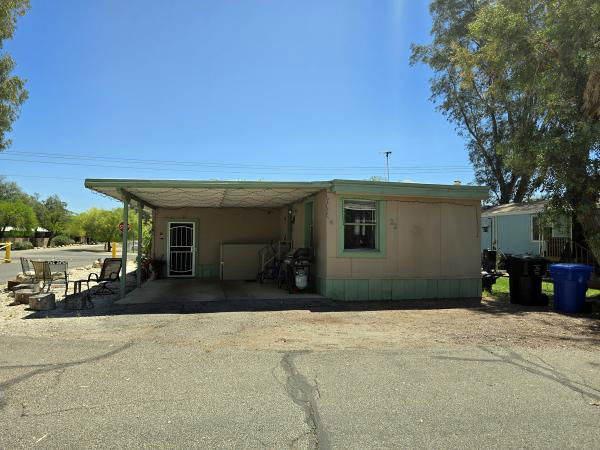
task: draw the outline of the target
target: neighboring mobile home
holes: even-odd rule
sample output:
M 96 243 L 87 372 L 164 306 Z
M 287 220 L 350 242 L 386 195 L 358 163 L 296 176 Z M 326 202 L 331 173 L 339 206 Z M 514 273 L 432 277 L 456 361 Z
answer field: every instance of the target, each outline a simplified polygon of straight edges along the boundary
M 170 277 L 231 278 L 238 274 L 245 279 L 255 269 L 259 247 L 282 240 L 292 240 L 295 248 L 312 247 L 314 251 L 313 285 L 318 293 L 334 299 L 357 300 L 419 299 L 430 298 L 476 298 L 481 296 L 480 256 L 481 230 L 481 201 L 489 196 L 487 187 L 338 180 L 322 182 L 261 182 L 134 180 L 89 179 L 84 182 L 86 187 L 124 202 L 152 209 L 154 230 L 152 257 L 167 260 L 165 275 Z
M 562 258 L 570 258 L 567 253 L 572 254 L 572 258 L 578 257 L 582 258 L 587 257 L 588 251 L 574 241 L 572 221 L 566 215 L 554 220 L 544 216 L 546 201 L 538 201 L 528 203 L 513 203 L 496 206 L 482 212 L 482 222 L 481 249 L 496 249 L 505 254 L 527 254 L 546 257 L 551 260 L 558 260 Z

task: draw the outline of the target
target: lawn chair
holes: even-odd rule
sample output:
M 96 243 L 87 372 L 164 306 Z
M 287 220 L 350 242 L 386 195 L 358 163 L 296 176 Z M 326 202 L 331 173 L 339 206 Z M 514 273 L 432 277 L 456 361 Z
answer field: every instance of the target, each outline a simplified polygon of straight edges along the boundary
M 92 273 L 88 277 L 87 284 L 89 295 L 103 295 L 114 294 L 115 292 L 107 286 L 110 283 L 119 281 L 122 264 L 122 260 L 119 258 L 105 258 L 100 274 Z M 90 290 L 90 282 L 95 282 L 98 284 L 96 290 L 92 293 Z
M 22 270 L 23 276 L 31 280 L 33 280 L 35 276 L 35 273 L 30 259 L 22 257 L 20 259 Z
M 38 283 L 42 282 L 42 292 L 46 287 L 46 292 L 49 292 L 53 284 L 65 284 L 65 295 L 67 294 L 68 288 L 68 263 L 65 261 L 35 261 L 31 260 L 34 270 L 34 282 Z

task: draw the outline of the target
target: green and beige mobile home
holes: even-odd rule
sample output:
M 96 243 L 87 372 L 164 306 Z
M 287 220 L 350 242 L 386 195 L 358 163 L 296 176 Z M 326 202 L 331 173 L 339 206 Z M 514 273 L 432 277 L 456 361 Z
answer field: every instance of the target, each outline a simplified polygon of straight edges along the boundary
M 481 201 L 488 196 L 488 188 L 473 186 L 337 180 L 318 182 L 253 182 L 89 179 L 85 183 L 86 187 L 130 205 L 151 210 L 153 219 L 152 258 L 166 260 L 164 276 L 231 280 L 236 278 L 245 279 L 256 273 L 259 249 L 272 242 L 293 241 L 293 248 L 310 247 L 314 251 L 313 286 L 318 293 L 330 298 L 344 300 L 370 300 L 476 298 L 481 297 L 480 256 L 481 232 Z

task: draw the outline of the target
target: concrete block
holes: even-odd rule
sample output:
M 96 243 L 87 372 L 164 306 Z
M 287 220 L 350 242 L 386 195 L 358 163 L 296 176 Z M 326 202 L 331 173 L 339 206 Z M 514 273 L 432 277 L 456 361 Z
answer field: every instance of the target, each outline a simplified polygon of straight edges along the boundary
M 17 280 L 8 280 L 7 283 L 7 288 L 12 291 L 15 287 L 21 284 L 21 281 Z
M 25 273 L 20 273 L 16 276 L 16 280 L 17 280 L 23 283 L 30 282 L 34 277 L 34 272 L 27 272 Z
M 55 294 L 51 293 L 42 293 L 29 297 L 29 308 L 33 310 L 42 311 L 52 310 L 56 308 L 55 298 Z
M 73 295 L 69 296 L 64 299 L 64 306 L 63 306 L 65 310 L 78 310 L 87 309 L 93 307 L 93 304 L 90 298 L 85 294 L 79 294 L 77 295 Z
M 15 291 L 25 289 L 30 289 L 35 291 L 36 292 L 40 292 L 40 285 L 35 283 L 21 283 L 13 287 L 13 291 Z
M 16 291 L 15 292 L 15 301 L 22 304 L 29 304 L 29 298 L 35 295 L 39 292 L 32 289 L 21 289 Z

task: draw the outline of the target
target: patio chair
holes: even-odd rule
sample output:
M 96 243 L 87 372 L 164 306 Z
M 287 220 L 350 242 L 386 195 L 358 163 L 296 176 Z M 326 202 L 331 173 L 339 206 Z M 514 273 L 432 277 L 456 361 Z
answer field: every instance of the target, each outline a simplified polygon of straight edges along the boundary
M 65 261 L 36 261 L 32 260 L 31 262 L 34 270 L 34 282 L 38 283 L 42 282 L 42 292 L 46 287 L 46 292 L 49 292 L 53 284 L 65 284 L 65 295 L 67 294 L 68 288 L 68 263 Z
M 34 280 L 35 273 L 30 259 L 22 257 L 20 259 L 22 270 L 23 276 L 30 279 Z
M 120 280 L 120 273 L 122 265 L 122 261 L 121 258 L 106 258 L 103 263 L 100 274 L 92 273 L 88 276 L 87 283 L 88 291 L 91 295 L 90 288 L 90 282 L 95 282 L 98 284 L 96 290 L 92 293 L 95 295 L 106 295 L 116 293 L 106 285 L 109 283 L 115 282 Z

